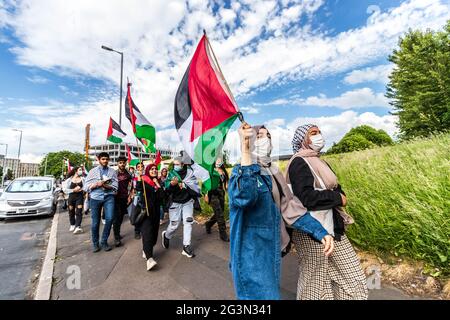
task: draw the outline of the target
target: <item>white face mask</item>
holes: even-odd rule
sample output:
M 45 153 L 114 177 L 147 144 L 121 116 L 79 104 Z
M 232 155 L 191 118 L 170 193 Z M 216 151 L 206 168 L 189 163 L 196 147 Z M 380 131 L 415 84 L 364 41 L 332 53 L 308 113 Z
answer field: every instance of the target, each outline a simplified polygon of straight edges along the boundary
M 270 162 L 270 157 L 272 149 L 272 146 L 271 141 L 268 137 L 264 137 L 264 138 L 257 139 L 255 142 L 255 148 L 253 152 L 257 159 L 261 161 L 268 162 Z
M 83 171 L 82 170 L 78 170 L 77 172 L 78 176 L 82 176 L 83 175 Z
M 310 137 L 311 143 L 309 146 L 314 150 L 318 152 L 323 149 L 324 145 L 325 145 L 325 141 L 320 133 L 316 135 Z

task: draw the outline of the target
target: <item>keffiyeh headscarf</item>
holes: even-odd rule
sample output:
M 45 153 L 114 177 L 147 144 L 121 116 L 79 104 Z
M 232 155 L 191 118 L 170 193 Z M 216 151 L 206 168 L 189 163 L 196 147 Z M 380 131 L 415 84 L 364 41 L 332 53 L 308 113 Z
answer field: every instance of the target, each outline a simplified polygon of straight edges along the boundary
M 314 127 L 318 127 L 317 125 L 313 124 L 306 124 L 301 126 L 300 126 L 296 129 L 293 140 L 292 141 L 292 145 L 294 154 L 298 152 L 302 147 L 304 143 L 305 138 L 308 131 L 310 129 Z

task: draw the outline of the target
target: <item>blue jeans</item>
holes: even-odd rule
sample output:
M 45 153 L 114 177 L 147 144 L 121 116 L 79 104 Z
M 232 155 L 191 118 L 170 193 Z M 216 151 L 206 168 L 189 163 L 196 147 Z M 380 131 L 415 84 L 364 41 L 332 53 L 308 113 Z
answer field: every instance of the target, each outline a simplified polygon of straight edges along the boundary
M 101 215 L 101 208 L 103 207 L 106 222 L 103 231 L 101 242 L 101 244 L 106 244 L 109 237 L 113 221 L 114 213 L 115 202 L 114 195 L 106 195 L 104 200 L 100 200 L 90 199 L 90 204 L 92 223 L 91 228 L 92 242 L 94 246 L 99 244 L 99 231 Z

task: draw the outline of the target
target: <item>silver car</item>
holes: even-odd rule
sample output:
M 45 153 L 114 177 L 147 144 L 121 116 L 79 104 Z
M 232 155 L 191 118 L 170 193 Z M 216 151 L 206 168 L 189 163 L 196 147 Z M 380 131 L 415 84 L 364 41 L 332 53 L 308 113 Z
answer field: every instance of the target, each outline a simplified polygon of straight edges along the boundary
M 19 217 L 24 217 L 48 215 L 53 215 L 56 211 L 56 197 L 55 192 L 56 190 L 55 179 L 51 177 L 23 177 L 21 178 L 17 178 L 4 189 L 0 196 L 0 219 Z

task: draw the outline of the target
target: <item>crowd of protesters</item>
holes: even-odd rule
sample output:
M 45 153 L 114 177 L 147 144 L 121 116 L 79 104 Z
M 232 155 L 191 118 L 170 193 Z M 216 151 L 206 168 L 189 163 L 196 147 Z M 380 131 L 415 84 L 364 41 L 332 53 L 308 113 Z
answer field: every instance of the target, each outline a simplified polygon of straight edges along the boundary
M 213 215 L 205 224 L 205 232 L 211 235 L 213 227 L 217 222 L 220 240 L 230 243 L 230 268 L 237 299 L 280 299 L 281 262 L 293 243 L 298 259 L 299 276 L 297 286 L 297 299 L 367 299 L 368 293 L 365 277 L 355 251 L 345 235 L 346 227 L 354 222 L 345 209 L 347 198 L 332 169 L 320 156 L 325 143 L 318 125 L 309 124 L 298 127 L 292 140 L 293 154 L 284 175 L 271 160 L 272 142 L 270 132 L 263 126 L 251 126 L 245 123 L 239 129 L 241 144 L 241 162 L 233 168 L 230 177 L 222 159 L 216 159 L 214 174 L 218 184 L 204 195 L 204 201 L 212 207 Z M 202 193 L 190 163 L 182 157 L 173 159 L 173 169 L 163 168 L 159 171 L 157 165 L 139 163 L 134 167 L 127 168 L 127 157 L 118 157 L 117 170 L 110 167 L 108 153 L 103 152 L 98 155 L 99 165 L 85 174 L 83 168 L 74 168 L 68 175 L 63 188 L 68 197 L 68 207 L 71 233 L 82 233 L 82 211 L 91 210 L 91 239 L 94 252 L 111 250 L 108 240 L 112 228 L 114 237 L 114 247 L 122 246 L 121 226 L 127 214 L 134 229 L 135 239 L 142 239 L 142 256 L 146 261 L 146 270 L 151 271 L 157 264 L 154 254 L 154 248 L 160 235 L 162 248 L 169 249 L 170 243 L 181 223 L 183 232 L 181 253 L 189 258 L 195 257 L 192 241 L 192 228 L 194 221 L 194 212 Z M 228 193 L 230 229 L 227 233 L 225 199 Z M 99 232 L 101 218 L 105 219 L 101 238 Z M 167 222 L 167 227 L 160 233 L 160 228 Z

